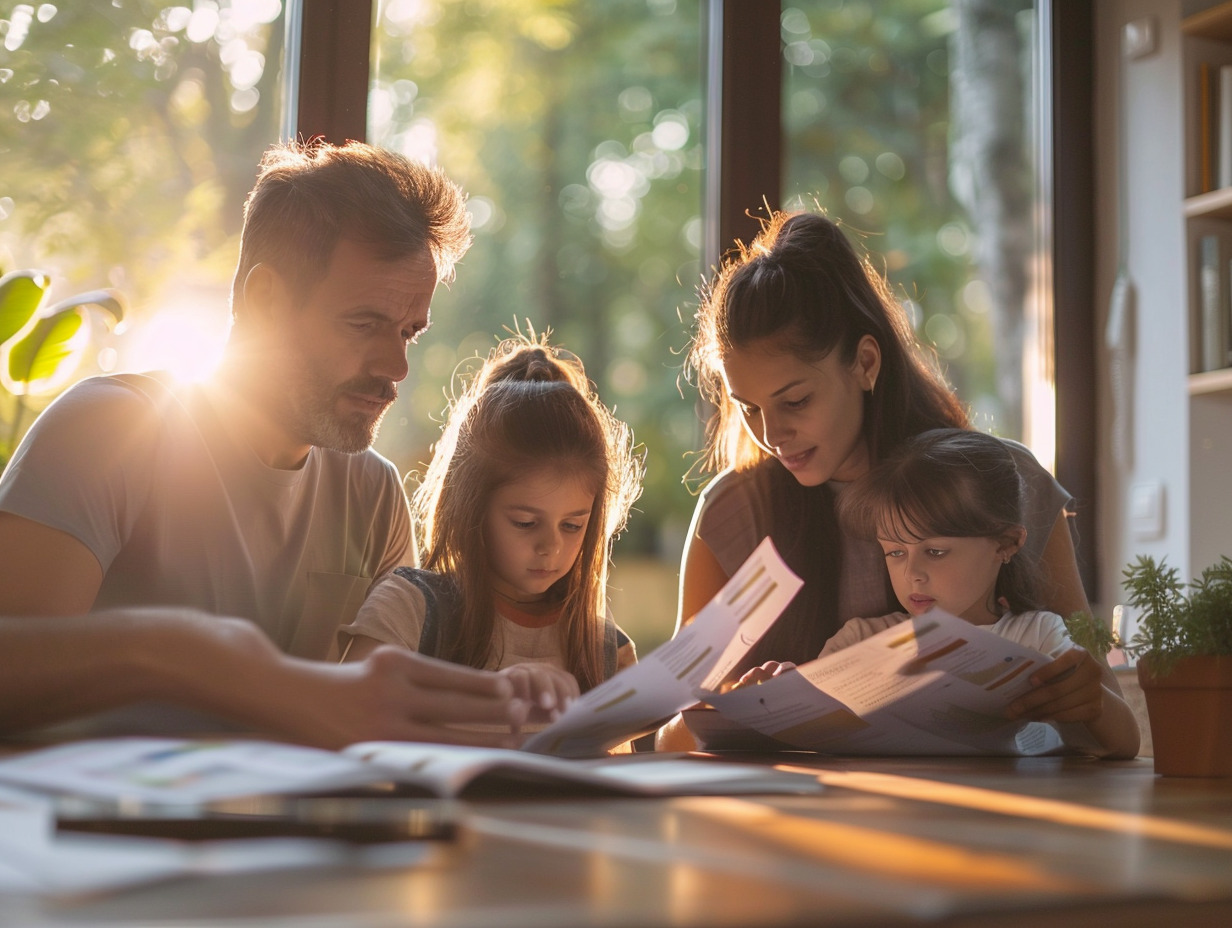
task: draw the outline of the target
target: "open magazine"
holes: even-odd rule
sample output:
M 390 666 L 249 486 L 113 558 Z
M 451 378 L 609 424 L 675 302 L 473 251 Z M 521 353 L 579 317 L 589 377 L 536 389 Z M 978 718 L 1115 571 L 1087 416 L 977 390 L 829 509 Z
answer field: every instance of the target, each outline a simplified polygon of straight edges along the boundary
M 821 787 L 815 777 L 765 766 L 675 755 L 620 755 L 594 760 L 567 760 L 512 750 L 404 742 L 363 742 L 337 752 L 268 741 L 135 738 L 84 740 L 0 760 L 0 783 L 44 793 L 135 803 L 191 805 L 253 795 L 336 794 L 371 788 L 381 793 L 446 798 L 479 796 L 641 795 L 647 796 L 818 792 Z

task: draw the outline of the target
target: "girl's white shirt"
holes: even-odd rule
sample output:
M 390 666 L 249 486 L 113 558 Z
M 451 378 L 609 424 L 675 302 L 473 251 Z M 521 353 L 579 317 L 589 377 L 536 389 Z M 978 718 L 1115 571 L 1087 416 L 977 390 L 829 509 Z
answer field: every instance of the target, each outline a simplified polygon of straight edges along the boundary
M 1018 644 L 1034 649 L 1053 659 L 1075 646 L 1067 631 L 1063 620 L 1058 614 L 1046 611 L 1029 611 L 1015 614 L 1007 611 L 1000 619 L 984 628 Z M 854 618 L 845 623 L 836 634 L 827 641 L 819 656 L 826 656 L 910 619 L 910 614 L 900 612 L 873 618 Z

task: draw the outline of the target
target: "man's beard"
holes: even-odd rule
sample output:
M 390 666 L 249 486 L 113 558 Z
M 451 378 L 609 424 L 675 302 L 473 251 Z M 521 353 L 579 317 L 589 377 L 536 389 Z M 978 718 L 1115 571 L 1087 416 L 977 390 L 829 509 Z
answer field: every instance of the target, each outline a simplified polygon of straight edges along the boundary
M 396 385 L 389 381 L 368 377 L 358 377 L 333 388 L 311 375 L 307 375 L 300 398 L 290 398 L 294 427 L 302 439 L 314 446 L 349 454 L 361 453 L 371 447 L 377 436 L 382 419 L 397 395 Z M 383 397 L 388 403 L 377 412 L 367 413 L 358 410 L 344 414 L 338 411 L 338 403 L 348 394 Z

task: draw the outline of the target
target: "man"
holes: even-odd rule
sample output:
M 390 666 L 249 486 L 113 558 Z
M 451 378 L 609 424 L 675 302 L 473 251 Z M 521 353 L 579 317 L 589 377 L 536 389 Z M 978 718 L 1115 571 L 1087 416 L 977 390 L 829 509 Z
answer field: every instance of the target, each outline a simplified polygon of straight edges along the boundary
M 352 619 L 374 578 L 414 559 L 408 508 L 397 471 L 369 447 L 407 369 L 407 349 L 428 326 L 431 296 L 471 243 L 462 192 L 439 171 L 368 145 L 279 145 L 267 152 L 245 209 L 240 255 L 232 290 L 233 327 L 220 370 L 208 384 L 185 388 L 148 374 L 90 378 L 59 397 L 35 423 L 0 480 L 0 616 L 80 616 L 93 610 L 122 610 L 46 625 L 44 635 L 81 643 L 85 628 L 104 638 L 112 626 L 141 661 L 163 662 L 145 677 L 172 670 L 173 680 L 145 680 L 136 696 L 164 698 L 254 721 L 255 705 L 229 706 L 216 680 L 195 680 L 188 666 L 196 648 L 216 675 L 238 687 L 291 668 L 310 681 L 321 678 L 278 652 L 319 661 L 329 654 L 335 630 Z M 517 716 L 508 682 L 479 685 L 484 698 L 460 720 L 451 707 L 447 722 Z M 0 633 L 12 635 L 49 677 L 76 669 L 50 663 L 64 655 L 39 646 L 32 626 L 11 621 Z M 432 688 L 476 687 L 474 679 L 421 660 L 401 664 L 402 674 L 422 673 Z M 240 625 L 203 623 L 200 612 L 249 619 L 278 647 L 271 649 Z M 104 704 L 131 701 L 106 679 L 92 679 Z M 389 673 L 389 656 L 360 674 Z M 102 675 L 125 672 L 100 660 L 95 668 Z M 422 700 L 402 716 L 425 712 Z

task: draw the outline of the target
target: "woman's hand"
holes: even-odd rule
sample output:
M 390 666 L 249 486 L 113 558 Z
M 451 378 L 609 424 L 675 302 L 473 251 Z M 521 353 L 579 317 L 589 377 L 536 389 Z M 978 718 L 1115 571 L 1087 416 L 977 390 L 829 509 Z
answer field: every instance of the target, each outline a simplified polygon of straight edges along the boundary
M 796 665 L 791 662 L 768 661 L 747 671 L 732 685 L 731 690 L 743 687 L 762 683 L 785 672 L 796 669 Z

